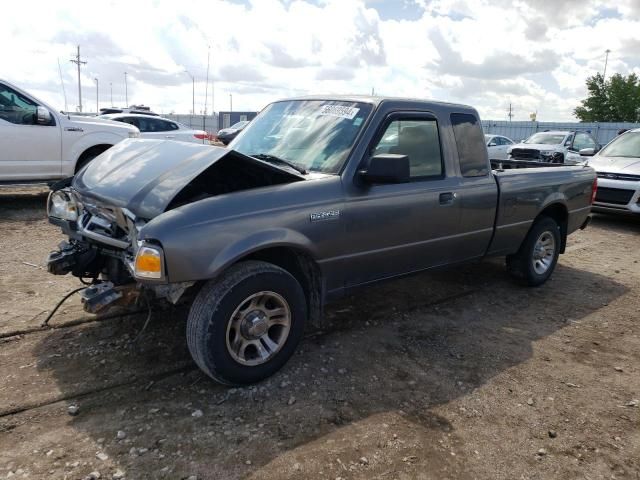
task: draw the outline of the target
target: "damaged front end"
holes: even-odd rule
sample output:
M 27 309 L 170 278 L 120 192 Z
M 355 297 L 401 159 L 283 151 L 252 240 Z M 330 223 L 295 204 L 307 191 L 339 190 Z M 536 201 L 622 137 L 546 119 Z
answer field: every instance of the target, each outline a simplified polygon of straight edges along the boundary
M 49 254 L 47 264 L 48 273 L 63 275 L 70 273 L 89 285 L 81 294 L 85 312 L 97 313 L 111 306 L 125 306 L 134 304 L 142 294 L 149 293 L 158 298 L 163 298 L 175 304 L 184 292 L 194 282 L 186 282 L 168 285 L 162 246 L 138 240 L 138 233 L 145 223 L 125 208 L 100 206 L 94 201 L 83 197 L 69 185 L 49 193 L 48 212 L 50 222 L 59 226 L 69 238 L 59 244 L 58 249 Z
M 53 185 L 48 199 L 47 210 L 50 222 L 59 226 L 68 237 L 48 258 L 48 272 L 58 275 L 72 274 L 88 284 L 101 285 L 83 293 L 85 310 L 94 313 L 114 304 L 132 301 L 144 293 L 176 303 L 194 282 L 171 282 L 161 239 L 143 239 L 142 231 L 147 223 L 167 212 L 212 196 L 305 180 L 303 175 L 282 169 L 232 150 L 188 143 L 138 139 L 122 141 L 99 156 L 75 176 Z

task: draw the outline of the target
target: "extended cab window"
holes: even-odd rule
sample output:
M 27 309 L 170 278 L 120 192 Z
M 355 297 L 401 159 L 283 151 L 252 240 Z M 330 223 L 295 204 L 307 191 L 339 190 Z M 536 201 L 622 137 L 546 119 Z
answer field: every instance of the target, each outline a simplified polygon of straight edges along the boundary
M 410 177 L 415 178 L 437 176 L 442 176 L 443 170 L 437 124 L 434 119 L 407 120 L 399 119 L 390 123 L 373 151 L 373 155 L 388 153 L 408 155 L 410 164 Z
M 0 84 L 0 118 L 6 121 L 14 124 L 31 125 L 36 125 L 36 115 L 37 105 L 28 98 L 24 97 L 19 93 L 5 85 Z
M 486 176 L 488 173 L 488 167 L 487 150 L 484 144 L 484 137 L 478 120 L 476 116 L 471 114 L 453 113 L 451 119 L 458 152 L 459 161 L 461 172 L 463 177 L 469 177 Z

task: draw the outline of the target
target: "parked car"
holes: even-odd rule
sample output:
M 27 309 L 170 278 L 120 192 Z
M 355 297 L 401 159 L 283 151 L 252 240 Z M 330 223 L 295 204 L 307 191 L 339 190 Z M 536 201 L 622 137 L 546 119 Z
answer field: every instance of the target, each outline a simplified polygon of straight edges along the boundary
M 515 143 L 512 140 L 506 137 L 498 135 L 485 134 L 485 142 L 487 146 L 489 157 L 491 159 L 502 160 L 506 160 L 508 157 L 507 149 Z
M 248 121 L 240 121 L 227 128 L 219 130 L 217 136 L 218 140 L 227 146 L 250 122 Z
M 208 143 L 210 137 L 206 131 L 194 129 L 175 121 L 157 116 L 138 114 L 124 114 L 109 114 L 101 115 L 100 118 L 129 124 L 133 125 L 139 129 L 141 138 L 156 139 L 166 139 L 196 143 Z
M 158 116 L 160 115 L 152 111 L 151 111 L 150 107 L 142 105 L 133 105 L 129 107 L 118 108 L 120 107 L 105 107 L 100 109 L 100 115 L 103 115 L 115 113 L 126 113 L 141 114 L 154 116 Z
M 103 280 L 82 292 L 85 309 L 94 312 L 108 305 L 133 300 L 137 297 L 192 301 L 187 326 L 187 344 L 198 366 L 209 376 L 225 384 L 245 384 L 262 380 L 280 369 L 291 356 L 303 334 L 305 323 L 320 320 L 325 303 L 374 282 L 489 256 L 506 256 L 508 271 L 525 284 L 538 287 L 550 277 L 569 234 L 587 225 L 596 183 L 595 171 L 586 165 L 492 172 L 477 111 L 471 107 L 436 102 L 373 97 L 311 97 L 275 102 L 265 108 L 229 149 L 183 143 L 134 140 L 119 144 L 68 182 L 56 185 L 49 198 L 49 221 L 60 226 L 70 239 L 48 258 L 49 272 Z
M 94 117 L 73 116 L 58 112 L 42 101 L 4 80 L 0 80 L 0 183 L 44 182 L 68 177 L 72 175 L 94 158 L 115 144 L 126 138 L 137 138 L 140 134 L 135 126 L 119 124 Z
M 596 154 L 590 149 L 581 150 L 581 154 L 586 156 L 595 155 L 589 160 L 588 164 L 596 170 L 599 184 L 594 204 L 593 210 L 601 212 L 614 213 L 623 213 L 640 215 L 640 129 L 629 130 L 618 136 Z
M 515 144 L 508 149 L 509 159 L 531 161 L 537 161 L 550 163 L 571 164 L 576 164 L 584 162 L 584 158 L 580 156 L 579 151 L 585 148 L 593 148 L 595 152 L 599 149 L 599 145 L 592 135 L 587 132 L 569 131 L 547 131 L 536 133 L 521 143 Z

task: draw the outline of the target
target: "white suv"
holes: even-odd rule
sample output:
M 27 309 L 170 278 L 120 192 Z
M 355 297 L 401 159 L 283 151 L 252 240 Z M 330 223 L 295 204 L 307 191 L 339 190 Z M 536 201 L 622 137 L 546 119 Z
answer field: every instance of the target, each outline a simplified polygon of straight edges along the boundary
M 91 117 L 72 116 L 56 112 L 53 108 L 6 81 L 0 79 L 0 183 L 8 184 L 55 180 L 71 176 L 92 159 L 123 139 L 139 137 L 140 131 L 134 126 Z
M 589 132 L 565 131 L 546 131 L 536 133 L 521 143 L 513 145 L 508 149 L 509 159 L 555 163 L 573 164 L 582 163 L 586 160 L 580 156 L 579 151 L 586 148 L 590 148 L 597 152 L 599 146 L 596 141 Z

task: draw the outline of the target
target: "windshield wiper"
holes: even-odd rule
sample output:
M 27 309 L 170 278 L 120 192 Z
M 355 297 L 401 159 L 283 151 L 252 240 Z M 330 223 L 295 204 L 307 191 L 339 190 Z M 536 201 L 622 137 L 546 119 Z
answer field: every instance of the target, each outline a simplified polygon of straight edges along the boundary
M 308 173 L 306 169 L 289 161 L 273 155 L 264 153 L 260 153 L 256 154 L 250 154 L 251 157 L 271 163 L 277 163 L 285 165 L 295 170 L 301 174 L 304 175 Z

